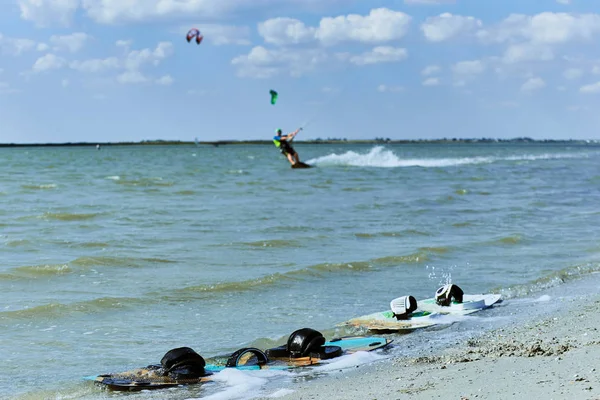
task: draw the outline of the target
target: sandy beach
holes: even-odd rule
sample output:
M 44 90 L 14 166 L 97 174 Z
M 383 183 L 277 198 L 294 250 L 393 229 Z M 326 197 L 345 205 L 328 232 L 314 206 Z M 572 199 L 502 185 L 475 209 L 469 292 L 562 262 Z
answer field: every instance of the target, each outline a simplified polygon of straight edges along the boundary
M 600 399 L 600 318 L 598 311 L 600 304 L 600 295 L 564 299 L 559 313 L 529 322 L 515 324 L 487 332 L 474 339 L 469 339 L 436 355 L 413 358 L 397 358 L 340 372 L 323 378 L 300 383 L 293 387 L 294 393 L 272 393 L 270 398 L 277 397 L 283 399 L 370 399 L 375 400 L 398 399 L 454 399 L 458 400 L 489 399 L 580 399 L 585 400 Z

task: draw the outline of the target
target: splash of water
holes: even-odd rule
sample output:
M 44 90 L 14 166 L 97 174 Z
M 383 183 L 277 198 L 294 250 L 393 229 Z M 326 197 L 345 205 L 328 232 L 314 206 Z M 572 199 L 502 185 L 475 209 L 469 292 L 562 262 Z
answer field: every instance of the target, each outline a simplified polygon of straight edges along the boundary
M 502 161 L 530 161 L 554 159 L 569 158 L 579 158 L 587 156 L 581 153 L 567 154 L 541 154 L 535 155 L 529 154 L 505 157 L 484 156 L 474 157 L 441 158 L 437 159 L 433 158 L 424 158 L 402 159 L 397 156 L 392 150 L 387 149 L 383 146 L 375 146 L 365 154 L 358 153 L 354 151 L 350 151 L 340 154 L 333 154 L 308 160 L 307 163 L 322 166 L 347 166 L 370 167 L 388 168 L 403 167 L 423 167 L 427 168 L 461 166 L 459 165 L 487 164 Z

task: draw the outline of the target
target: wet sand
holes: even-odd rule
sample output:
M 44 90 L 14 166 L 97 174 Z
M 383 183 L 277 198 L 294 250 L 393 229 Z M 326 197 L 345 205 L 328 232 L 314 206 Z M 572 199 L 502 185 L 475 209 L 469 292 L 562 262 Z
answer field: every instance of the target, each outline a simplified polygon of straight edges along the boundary
M 451 399 L 462 400 L 485 399 L 539 399 L 600 400 L 600 294 L 563 300 L 561 311 L 546 317 L 489 331 L 476 338 L 469 339 L 436 355 L 413 358 L 397 358 L 338 372 L 326 377 L 299 383 L 291 387 L 293 392 L 273 392 L 268 398 L 292 399 L 296 400 L 317 399 L 335 400 L 342 399 L 363 399 L 376 400 L 399 399 Z

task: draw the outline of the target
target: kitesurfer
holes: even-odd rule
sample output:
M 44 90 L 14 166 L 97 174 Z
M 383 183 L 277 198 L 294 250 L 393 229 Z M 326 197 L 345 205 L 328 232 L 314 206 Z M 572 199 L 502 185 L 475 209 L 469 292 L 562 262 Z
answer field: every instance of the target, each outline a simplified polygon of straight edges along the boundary
M 277 128 L 276 132 L 276 136 L 273 137 L 274 145 L 279 148 L 282 154 L 286 156 L 290 163 L 294 165 L 301 162 L 300 161 L 298 154 L 293 148 L 290 143 L 297 134 L 303 128 L 300 128 L 295 131 L 286 135 L 282 135 L 282 130 Z

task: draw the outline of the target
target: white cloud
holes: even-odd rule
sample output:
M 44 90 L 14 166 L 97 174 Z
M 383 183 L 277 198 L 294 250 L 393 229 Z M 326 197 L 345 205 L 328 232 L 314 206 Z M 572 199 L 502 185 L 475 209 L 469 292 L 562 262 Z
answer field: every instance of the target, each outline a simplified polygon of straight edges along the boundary
M 490 30 L 482 30 L 477 33 L 482 41 L 490 43 L 499 43 L 519 41 L 527 41 L 532 43 L 549 45 L 554 44 L 562 44 L 578 40 L 592 40 L 594 36 L 600 32 L 600 14 L 587 14 L 575 15 L 564 13 L 543 12 L 532 16 L 517 14 L 512 14 L 496 26 Z
M 485 70 L 485 65 L 482 61 L 478 60 L 474 60 L 470 61 L 464 61 L 456 63 L 452 68 L 453 72 L 460 75 L 475 75 L 483 73 Z
M 132 45 L 133 41 L 131 40 L 117 40 L 115 43 L 116 46 L 119 47 L 129 48 Z
M 319 49 L 299 50 L 294 51 L 285 49 L 281 49 L 269 50 L 262 46 L 256 46 L 250 50 L 249 54 L 236 57 L 230 62 L 238 67 L 237 76 L 262 79 L 273 77 L 287 70 L 292 77 L 299 77 L 312 70 L 318 65 L 329 59 L 326 53 Z
M 432 5 L 449 4 L 453 4 L 457 1 L 455 0 L 404 0 L 404 3 L 409 5 L 413 4 L 417 5 L 421 4 L 426 5 Z
M 588 111 L 591 109 L 587 106 L 577 105 L 574 105 L 567 107 L 567 109 L 572 112 L 584 111 Z
M 174 53 L 174 48 L 172 42 L 159 42 L 156 48 L 152 50 L 148 48 L 141 50 L 134 50 L 127 54 L 124 64 L 126 69 L 133 70 L 139 69 L 142 65 L 151 63 L 156 66 L 163 60 Z
M 156 66 L 174 53 L 172 42 L 159 42 L 154 49 L 146 48 L 139 50 L 129 50 L 127 47 L 130 43 L 123 41 L 118 41 L 118 46 L 127 48 L 126 53 L 119 57 L 112 56 L 106 58 L 102 58 L 82 60 L 76 60 L 68 63 L 69 68 L 80 72 L 89 73 L 103 73 L 109 71 L 116 71 L 120 70 L 121 73 L 117 76 L 117 82 L 125 84 L 142 83 L 148 82 L 152 80 L 159 84 L 168 84 L 172 83 L 172 76 L 166 75 L 157 79 L 151 77 L 147 77 L 142 71 L 145 66 L 151 65 Z
M 571 0 L 556 0 L 557 3 L 565 5 L 569 5 L 571 2 Z
M 74 61 L 69 64 L 70 68 L 77 70 L 81 72 L 95 73 L 118 68 L 122 65 L 116 57 L 109 57 L 104 59 L 90 59 L 82 61 Z
M 242 26 L 204 23 L 200 23 L 195 25 L 191 24 L 187 24 L 174 29 L 173 32 L 184 37 L 190 29 L 190 27 L 196 26 L 199 27 L 203 38 L 201 45 L 208 43 L 218 46 L 225 45 L 242 45 L 246 46 L 251 44 L 250 38 L 251 34 L 250 28 L 247 26 Z M 190 45 L 198 46 L 198 44 L 193 40 Z
M 157 84 L 166 86 L 171 85 L 174 81 L 174 79 L 169 75 L 165 75 L 155 81 L 156 83 Z
M 12 88 L 10 84 L 6 82 L 0 82 L 0 94 L 11 94 L 18 93 L 21 91 L 20 90 Z
M 44 43 L 38 43 L 36 47 L 36 50 L 40 52 L 45 52 L 49 50 L 50 48 L 50 46 L 48 44 Z
M 380 92 L 401 92 L 405 89 L 401 86 L 391 86 L 382 84 L 378 86 L 377 89 Z
M 191 89 L 186 92 L 189 95 L 196 95 L 201 96 L 207 94 L 207 91 L 203 90 L 199 90 Z
M 330 45 L 344 41 L 356 41 L 370 43 L 397 40 L 401 38 L 407 33 L 411 17 L 401 12 L 395 11 L 385 8 L 377 8 L 370 11 L 369 15 L 365 16 L 353 14 L 331 18 L 323 18 L 320 22 L 319 27 L 315 35 L 323 44 Z
M 427 40 L 434 42 L 439 42 L 451 39 L 462 34 L 470 32 L 482 26 L 482 22 L 480 20 L 470 16 L 466 16 L 454 15 L 447 12 L 435 17 L 430 17 L 421 25 L 421 29 Z
M 431 65 L 426 67 L 420 73 L 424 76 L 429 76 L 440 72 L 442 68 L 437 65 Z
M 267 20 L 259 24 L 258 29 L 259 34 L 264 38 L 265 42 L 280 45 L 294 44 L 318 41 L 324 45 L 329 46 L 342 42 L 351 41 L 370 43 L 386 42 L 400 39 L 406 35 L 411 19 L 407 14 L 385 8 L 371 9 L 369 14 L 365 16 L 356 14 L 334 17 L 328 17 L 321 19 L 318 27 L 309 27 L 299 20 L 290 18 L 276 18 Z
M 18 38 L 10 38 L 5 36 L 0 33 L 0 51 L 3 53 L 17 56 L 27 51 L 32 50 L 36 47 L 36 42 L 32 40 L 28 39 Z
M 600 93 L 600 82 L 595 82 L 597 83 L 585 85 L 581 87 L 580 87 L 579 91 L 582 93 L 590 94 L 591 93 Z
M 440 82 L 439 78 L 429 78 L 425 80 L 422 83 L 423 86 L 436 86 L 440 84 Z
M 21 13 L 21 18 L 25 20 L 32 21 L 39 26 L 46 26 L 54 22 L 57 22 L 63 25 L 68 25 L 72 17 L 79 6 L 81 0 L 17 0 Z
M 364 65 L 388 62 L 396 62 L 401 61 L 407 58 L 408 52 L 403 48 L 399 48 L 388 46 L 378 46 L 369 51 L 362 54 L 349 57 L 350 62 L 356 65 Z
M 564 77 L 569 80 L 574 80 L 579 78 L 584 75 L 583 74 L 583 70 L 576 68 L 570 68 L 566 70 L 565 70 L 563 74 Z
M 514 63 L 532 61 L 549 61 L 554 59 L 554 51 L 548 46 L 529 43 L 518 44 L 510 45 L 505 52 L 502 59 L 504 63 L 512 64 Z
M 37 59 L 32 68 L 33 71 L 37 73 L 46 71 L 54 69 L 59 69 L 65 66 L 67 62 L 64 58 L 57 56 L 51 53 L 49 53 Z
M 230 17 L 234 14 L 241 14 L 245 11 L 255 8 L 262 8 L 267 9 L 271 12 L 289 5 L 299 6 L 306 10 L 313 6 L 319 6 L 331 0 L 260 0 L 256 1 L 242 0 L 81 0 L 82 7 L 88 17 L 99 23 L 110 24 L 132 21 L 145 21 L 161 19 L 188 18 L 201 18 L 205 20 L 223 16 Z
M 546 84 L 543 79 L 542 79 L 538 77 L 532 77 L 527 80 L 521 87 L 521 91 L 528 92 L 530 92 L 541 89 L 546 86 Z
M 179 16 L 214 16 L 216 13 L 231 9 L 237 5 L 241 5 L 241 1 L 221 0 L 222 1 L 200 0 L 88 0 L 82 0 L 82 6 L 86 11 L 88 16 L 97 22 L 101 23 L 110 24 L 126 21 L 141 21 L 159 18 Z
M 135 70 L 129 70 L 117 76 L 117 82 L 124 84 L 135 84 L 144 83 L 149 80 L 140 72 Z
M 267 20 L 258 24 L 258 34 L 264 38 L 265 42 L 280 45 L 303 43 L 312 41 L 316 39 L 315 35 L 318 29 L 312 27 L 308 27 L 302 22 L 296 19 L 279 17 Z
M 202 24 L 202 32 L 206 41 L 215 45 L 250 45 L 251 41 L 249 40 L 250 34 L 250 29 L 246 26 L 223 25 L 217 24 Z
M 51 36 L 50 41 L 55 47 L 54 50 L 55 51 L 67 50 L 74 53 L 82 49 L 85 43 L 91 36 L 81 32 L 77 32 L 72 34 L 59 36 L 55 35 Z
M 327 86 L 326 86 L 321 89 L 323 93 L 338 93 L 340 91 L 339 89 Z
M 13 0 L 20 5 L 22 19 L 34 22 L 40 26 L 58 23 L 68 25 L 77 11 L 98 23 L 109 24 L 137 21 L 147 21 L 161 19 L 188 18 L 200 18 L 204 20 L 212 18 L 225 16 L 229 17 L 234 13 L 239 13 L 256 8 L 275 10 L 290 5 L 298 5 L 306 9 L 319 6 L 323 3 L 331 0 L 260 0 L 253 2 L 246 0 Z

